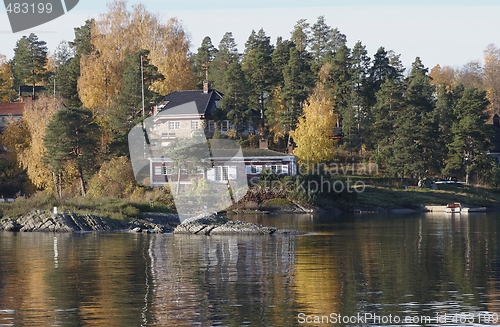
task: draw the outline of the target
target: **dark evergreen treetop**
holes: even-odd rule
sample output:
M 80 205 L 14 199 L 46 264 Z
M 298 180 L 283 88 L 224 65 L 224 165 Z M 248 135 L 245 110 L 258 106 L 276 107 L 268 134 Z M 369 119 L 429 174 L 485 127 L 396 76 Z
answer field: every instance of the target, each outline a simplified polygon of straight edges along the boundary
M 311 30 L 310 29 L 310 25 L 306 19 L 300 19 L 296 24 L 293 31 L 291 32 L 291 36 L 290 40 L 295 43 L 296 47 L 301 52 L 306 52 L 309 47 Z
M 71 48 L 71 51 L 73 55 L 60 65 L 56 67 L 55 75 L 56 85 L 56 92 L 60 94 L 66 106 L 71 107 L 80 107 L 82 104 L 79 97 L 77 84 L 80 76 L 80 61 L 82 56 L 90 54 L 92 51 L 91 38 L 91 32 L 94 21 L 92 20 L 87 20 L 84 26 L 75 28 L 75 37 L 73 41 L 68 43 Z M 54 80 L 49 80 L 49 86 L 51 86 Z
M 211 63 L 215 58 L 218 51 L 213 45 L 210 37 L 206 36 L 203 40 L 201 45 L 198 49 L 194 57 L 194 69 L 197 80 L 197 87 L 201 89 L 203 86 L 203 82 L 207 76 L 207 72 Z
M 231 32 L 226 32 L 221 40 L 217 51 L 213 60 L 210 65 L 209 70 L 209 81 L 211 82 L 214 89 L 218 89 L 222 86 L 223 82 L 223 77 L 227 68 L 231 63 L 239 61 L 240 56 L 238 52 L 237 45 Z
M 239 62 L 235 61 L 229 65 L 223 79 L 223 88 L 220 90 L 223 92 L 224 96 L 221 101 L 221 108 L 225 110 L 228 118 L 236 128 L 236 132 L 238 133 L 248 127 L 248 123 L 251 119 L 251 112 L 248 105 L 249 100 L 247 81 L 244 73 Z
M 242 61 L 242 67 L 245 73 L 249 85 L 250 101 L 250 107 L 260 110 L 261 116 L 261 126 L 264 127 L 265 121 L 265 100 L 267 96 L 271 91 L 276 82 L 276 75 L 271 56 L 273 51 L 273 47 L 270 43 L 270 37 L 266 36 L 264 30 L 260 29 L 257 33 L 253 30 L 245 45 L 245 49 Z
M 272 62 L 276 70 L 276 85 L 283 87 L 284 83 L 283 71 L 285 67 L 290 59 L 290 49 L 296 47 L 294 43 L 288 40 L 283 40 L 283 37 L 278 37 L 275 48 L 271 56 L 272 58 Z
M 316 23 L 313 24 L 311 28 L 310 47 L 312 54 L 312 56 L 317 68 L 318 68 L 323 64 L 325 60 L 334 55 L 337 50 L 346 44 L 348 38 L 336 28 L 334 29 L 328 25 L 326 23 L 324 16 L 319 16 Z
M 288 108 L 288 112 L 282 119 L 287 127 L 288 131 L 294 130 L 298 121 L 298 117 L 303 114 L 302 110 L 304 103 L 311 91 L 315 82 L 311 73 L 310 63 L 302 59 L 300 51 L 295 47 L 291 47 L 290 49 L 289 62 L 283 67 L 284 85 L 282 91 L 282 98 L 286 101 Z
M 15 84 L 16 87 L 23 85 L 35 86 L 44 82 L 47 77 L 47 71 L 46 67 L 48 50 L 45 41 L 39 40 L 37 34 L 31 33 L 28 37 L 24 36 L 17 42 L 14 51 L 14 56 L 12 60 L 12 64 Z

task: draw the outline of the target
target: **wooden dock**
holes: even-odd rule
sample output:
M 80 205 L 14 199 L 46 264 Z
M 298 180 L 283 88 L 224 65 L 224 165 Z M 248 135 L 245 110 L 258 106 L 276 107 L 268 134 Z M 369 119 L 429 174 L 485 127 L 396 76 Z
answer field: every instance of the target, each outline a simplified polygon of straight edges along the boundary
M 423 205 L 423 210 L 427 212 L 446 212 L 446 205 L 439 206 L 427 205 Z M 461 210 L 462 213 L 477 212 L 484 212 L 488 209 L 485 207 L 462 207 Z

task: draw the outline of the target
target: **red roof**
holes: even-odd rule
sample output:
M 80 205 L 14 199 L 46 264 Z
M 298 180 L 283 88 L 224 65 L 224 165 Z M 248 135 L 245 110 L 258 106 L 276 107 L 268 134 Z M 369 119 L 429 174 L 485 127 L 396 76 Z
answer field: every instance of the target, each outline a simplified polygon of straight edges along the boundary
M 0 116 L 20 116 L 23 114 L 24 108 L 24 103 L 22 102 L 14 102 L 10 103 L 0 103 Z

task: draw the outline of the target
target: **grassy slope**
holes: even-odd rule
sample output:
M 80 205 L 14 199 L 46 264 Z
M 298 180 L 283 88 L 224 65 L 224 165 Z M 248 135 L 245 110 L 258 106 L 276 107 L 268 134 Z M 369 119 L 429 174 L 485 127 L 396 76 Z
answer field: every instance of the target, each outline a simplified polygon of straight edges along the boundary
M 357 199 L 342 203 L 332 203 L 333 207 L 344 209 L 363 208 L 382 208 L 386 209 L 399 208 L 416 208 L 422 205 L 445 205 L 450 202 L 459 201 L 464 205 L 472 207 L 486 206 L 491 208 L 500 209 L 500 190 L 474 187 L 461 185 L 439 185 L 439 190 L 424 189 L 415 187 L 404 189 L 385 179 L 379 178 L 364 179 L 366 186 L 364 191 L 357 194 Z M 93 198 L 84 198 L 77 197 L 69 199 L 62 203 L 55 201 L 53 197 L 41 194 L 37 194 L 29 199 L 8 204 L 0 202 L 0 215 L 15 217 L 26 213 L 34 209 L 52 210 L 53 206 L 58 206 L 60 211 L 69 211 L 77 213 L 87 213 L 122 220 L 140 216 L 142 212 L 174 212 L 169 206 L 156 203 L 152 208 L 149 202 L 137 202 L 124 199 L 104 198 L 99 199 Z M 266 206 L 279 208 L 290 204 L 286 199 L 273 199 L 266 202 Z
M 423 205 L 445 205 L 450 202 L 458 201 L 465 205 L 473 207 L 479 206 L 496 207 L 500 206 L 500 190 L 495 190 L 484 188 L 478 188 L 462 185 L 440 185 L 438 190 L 415 188 L 413 187 L 406 189 L 385 186 L 367 185 L 364 192 L 359 193 L 353 206 L 373 206 L 386 208 L 407 207 L 413 207 Z
M 36 209 L 47 210 L 52 211 L 54 206 L 57 206 L 59 212 L 65 211 L 83 214 L 91 214 L 99 216 L 106 217 L 118 220 L 127 220 L 131 218 L 136 218 L 140 216 L 142 212 L 172 212 L 172 209 L 165 205 L 159 203 L 155 203 L 153 208 L 149 202 L 137 202 L 124 199 L 110 198 L 84 198 L 78 197 L 70 198 L 62 202 L 55 200 L 54 197 L 45 195 L 42 192 L 32 197 L 25 200 L 19 200 L 13 203 L 0 203 L 0 217 L 4 216 L 17 217 Z

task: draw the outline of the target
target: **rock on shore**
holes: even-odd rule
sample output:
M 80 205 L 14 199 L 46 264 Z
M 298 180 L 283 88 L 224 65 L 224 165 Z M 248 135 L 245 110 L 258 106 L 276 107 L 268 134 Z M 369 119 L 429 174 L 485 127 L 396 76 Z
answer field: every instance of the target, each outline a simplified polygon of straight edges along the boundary
M 148 232 L 164 233 L 165 232 L 172 232 L 174 226 L 169 223 L 159 223 L 151 219 L 135 219 L 129 222 L 116 220 L 88 214 L 77 214 L 69 212 L 55 214 L 51 212 L 42 210 L 35 210 L 15 220 L 7 217 L 0 219 L 0 230 L 10 231 L 31 232 L 79 232 L 100 231 L 104 232 L 119 231 Z
M 286 235 L 296 235 L 305 234 L 305 233 L 293 230 L 284 230 L 273 227 L 269 227 L 252 223 L 229 219 L 216 214 L 202 215 L 184 220 L 181 224 L 176 227 L 173 233 L 176 234 L 186 234 L 209 235 L 275 235 L 279 234 Z
M 95 231 L 102 232 L 125 231 L 140 233 L 165 233 L 172 232 L 176 234 L 221 235 L 275 235 L 279 234 L 296 235 L 305 233 L 292 230 L 285 230 L 227 218 L 214 214 L 206 214 L 186 219 L 180 224 L 176 214 L 149 213 L 143 214 L 143 219 L 133 219 L 129 221 L 121 221 L 88 214 L 77 214 L 69 212 L 64 212 L 56 214 L 42 210 L 35 210 L 17 219 L 5 217 L 0 220 L 0 230 L 19 232 L 88 232 Z

